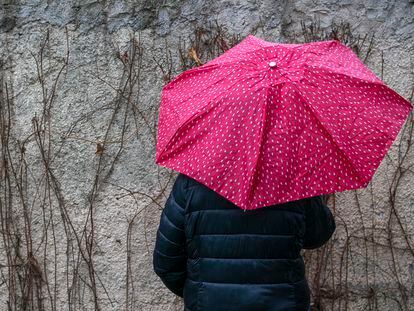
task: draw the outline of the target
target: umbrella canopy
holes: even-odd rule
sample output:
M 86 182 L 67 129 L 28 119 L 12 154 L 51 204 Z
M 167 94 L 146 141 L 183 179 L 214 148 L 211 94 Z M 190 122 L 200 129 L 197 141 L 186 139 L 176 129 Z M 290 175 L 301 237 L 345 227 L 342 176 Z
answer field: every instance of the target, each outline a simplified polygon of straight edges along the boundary
M 318 195 L 366 187 L 395 139 L 413 107 L 411 103 L 387 86 L 367 67 L 363 64 L 351 49 L 337 40 L 322 41 L 299 44 L 286 44 L 269 42 L 249 34 L 238 44 L 204 65 L 182 72 L 163 88 L 159 113 L 155 163 L 194 178 L 243 209 L 253 209 Z

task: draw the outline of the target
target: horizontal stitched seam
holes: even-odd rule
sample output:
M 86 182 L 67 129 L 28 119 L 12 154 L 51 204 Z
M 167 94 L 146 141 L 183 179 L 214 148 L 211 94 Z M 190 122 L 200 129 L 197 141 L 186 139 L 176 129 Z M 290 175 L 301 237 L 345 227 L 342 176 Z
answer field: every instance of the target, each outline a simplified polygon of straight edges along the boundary
M 195 212 L 211 212 L 222 211 L 229 212 L 231 211 L 241 213 L 239 212 L 243 210 L 239 208 L 222 208 L 218 209 L 210 208 L 212 209 L 208 209 L 198 210 L 188 211 L 187 214 L 189 214 Z M 292 210 L 292 208 L 287 207 L 289 208 L 273 208 L 262 210 L 265 211 L 279 212 L 286 211 L 291 212 L 299 214 L 303 214 L 303 212 L 294 210 Z M 250 211 L 248 210 L 242 214 L 244 215 Z
M 174 191 L 172 191 L 171 194 L 171 198 L 170 198 L 173 203 L 174 204 L 179 207 L 179 212 L 184 214 L 184 208 L 176 199 L 176 194 L 175 196 Z
M 191 278 L 187 276 L 187 279 L 192 282 L 199 283 L 204 283 L 223 284 L 232 284 L 244 286 L 261 285 L 272 285 L 276 286 L 282 284 L 290 285 L 293 284 L 301 282 L 303 282 L 303 278 L 293 282 L 284 281 L 277 283 L 276 282 L 272 283 L 241 283 L 223 282 L 218 282 L 204 281 L 199 281 L 192 279 Z
M 185 189 L 195 188 L 193 187 L 197 187 L 200 185 L 190 185 L 192 186 L 189 186 Z
M 167 238 L 161 231 L 160 229 L 159 231 L 160 235 L 167 241 L 172 244 L 179 246 L 183 246 L 185 244 L 180 244 L 173 241 Z
M 168 255 L 163 253 L 156 249 L 154 249 L 154 253 L 155 252 L 159 254 L 164 257 L 175 258 L 185 258 L 186 256 L 186 254 L 184 253 L 180 255 L 174 256 Z
M 203 236 L 207 235 L 220 236 L 235 236 L 244 235 L 263 236 L 269 237 L 274 236 L 279 236 L 294 237 L 297 235 L 293 234 L 274 234 L 268 233 L 270 234 L 254 233 L 228 233 L 224 234 L 216 233 L 202 233 L 198 234 L 199 233 L 193 235 L 196 236 Z
M 173 223 L 171 219 L 170 221 L 170 219 L 166 213 L 164 211 L 164 215 L 165 217 L 168 221 L 169 222 L 174 226 L 177 230 L 184 231 L 184 230 L 178 227 L 176 227 L 178 226 L 174 224 L 174 221 Z
M 298 257 L 294 258 L 234 258 L 210 257 L 204 257 L 190 258 L 190 257 L 187 259 L 192 260 L 210 259 L 214 259 L 233 260 L 277 260 L 282 261 L 280 260 L 289 261 L 295 261 L 299 259 Z

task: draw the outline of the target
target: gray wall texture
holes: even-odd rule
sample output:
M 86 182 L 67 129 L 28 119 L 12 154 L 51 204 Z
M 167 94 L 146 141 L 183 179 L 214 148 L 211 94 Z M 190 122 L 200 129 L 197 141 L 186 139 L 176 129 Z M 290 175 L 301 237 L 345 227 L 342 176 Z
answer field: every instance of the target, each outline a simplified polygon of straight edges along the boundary
M 414 61 L 414 1 L 402 0 L 352 1 L 348 0 L 220 1 L 146 1 L 142 0 L 92 1 L 3 0 L 0 13 L 0 109 L 2 161 L 0 167 L 0 310 L 182 310 L 182 301 L 167 291 L 152 270 L 152 252 L 160 214 L 174 179 L 170 171 L 155 164 L 156 123 L 161 88 L 171 77 L 196 64 L 196 56 L 187 52 L 201 33 L 210 38 L 229 38 L 235 34 L 240 39 L 251 33 L 268 41 L 285 42 L 323 39 L 330 34 L 344 34 L 348 45 L 356 42 L 366 63 L 385 83 L 407 99 L 412 99 Z M 412 140 L 413 122 L 411 116 L 367 189 L 338 193 L 330 197 L 328 204 L 334 211 L 338 228 L 332 240 L 322 249 L 304 252 L 315 310 L 414 310 L 414 181 Z M 222 41 L 203 41 L 208 43 L 194 47 L 203 63 L 223 52 Z

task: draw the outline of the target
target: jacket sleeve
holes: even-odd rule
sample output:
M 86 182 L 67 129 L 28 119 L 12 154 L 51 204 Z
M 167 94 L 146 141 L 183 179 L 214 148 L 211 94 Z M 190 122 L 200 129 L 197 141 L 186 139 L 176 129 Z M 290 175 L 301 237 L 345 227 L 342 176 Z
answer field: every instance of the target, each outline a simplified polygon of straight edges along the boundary
M 323 201 L 321 196 L 315 196 L 308 199 L 305 205 L 305 217 L 306 227 L 304 239 L 304 249 L 314 249 L 322 246 L 330 239 L 334 232 L 336 228 L 335 220 L 330 210 L 327 206 Z
M 153 268 L 155 272 L 170 291 L 183 298 L 183 289 L 186 276 L 186 267 L 187 255 L 185 249 L 185 240 L 184 221 L 185 217 L 184 214 L 186 202 L 185 191 L 187 182 L 183 175 L 179 174 L 175 181 L 172 189 L 161 214 L 159 226 L 157 232 L 155 246 L 153 253 Z

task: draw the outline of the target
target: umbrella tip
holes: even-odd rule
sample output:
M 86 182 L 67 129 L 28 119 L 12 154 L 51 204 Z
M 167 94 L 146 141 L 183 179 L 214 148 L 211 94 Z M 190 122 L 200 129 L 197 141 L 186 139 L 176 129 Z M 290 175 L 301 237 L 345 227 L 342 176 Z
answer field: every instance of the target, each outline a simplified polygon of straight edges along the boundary
M 271 61 L 270 63 L 269 61 L 269 66 L 272 68 L 276 66 L 277 65 L 275 61 Z

